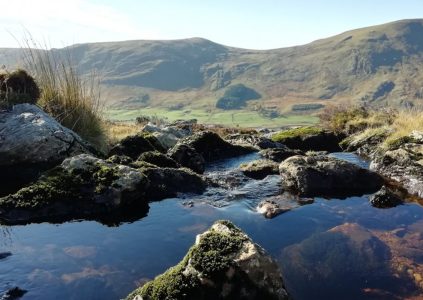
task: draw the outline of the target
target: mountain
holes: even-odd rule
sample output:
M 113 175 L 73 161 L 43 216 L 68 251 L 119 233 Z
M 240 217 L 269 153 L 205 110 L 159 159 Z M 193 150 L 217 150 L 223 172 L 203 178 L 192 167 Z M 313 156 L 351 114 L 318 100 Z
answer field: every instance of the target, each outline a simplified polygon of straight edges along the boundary
M 249 101 L 249 106 L 269 107 L 283 112 L 300 111 L 310 112 L 332 102 L 346 101 L 361 102 L 373 105 L 410 106 L 423 104 L 423 19 L 399 21 L 350 31 L 304 45 L 263 51 L 242 49 L 225 46 L 200 38 L 163 41 L 131 41 L 79 44 L 64 48 L 50 50 L 59 53 L 68 53 L 83 74 L 88 74 L 95 68 L 101 75 L 104 95 L 111 106 L 128 108 L 147 106 L 158 107 L 214 109 L 216 101 L 224 94 L 228 86 L 241 83 L 262 95 L 260 100 Z M 15 66 L 20 53 L 20 49 L 0 49 L 0 65 Z

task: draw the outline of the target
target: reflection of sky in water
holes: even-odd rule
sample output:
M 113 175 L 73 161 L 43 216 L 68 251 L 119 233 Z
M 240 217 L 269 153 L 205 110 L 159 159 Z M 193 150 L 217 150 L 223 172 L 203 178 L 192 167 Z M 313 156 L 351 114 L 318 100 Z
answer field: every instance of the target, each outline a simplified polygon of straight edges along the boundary
M 0 291 L 17 285 L 29 291 L 22 299 L 116 299 L 124 297 L 139 283 L 152 278 L 180 261 L 194 241 L 195 235 L 203 231 L 217 219 L 229 219 L 243 229 L 285 267 L 283 274 L 295 299 L 311 299 L 306 290 L 316 292 L 316 288 L 323 283 L 315 273 L 312 282 L 305 280 L 310 274 L 304 273 L 303 279 L 291 283 L 290 278 L 297 278 L 296 270 L 282 261 L 287 254 L 282 250 L 293 245 L 307 246 L 303 260 L 309 259 L 319 251 L 325 247 L 320 243 L 348 244 L 339 239 L 312 237 L 347 222 L 354 223 L 373 231 L 403 228 L 407 231 L 421 227 L 417 222 L 423 219 L 423 208 L 415 204 L 406 204 L 390 209 L 377 209 L 370 206 L 367 197 L 354 197 L 343 200 L 332 200 L 316 199 L 315 203 L 298 208 L 272 219 L 266 219 L 252 210 L 259 201 L 252 196 L 264 193 L 278 193 L 278 182 L 271 176 L 262 182 L 248 181 L 235 189 L 246 192 L 227 205 L 219 208 L 205 204 L 202 196 L 185 199 L 173 199 L 152 203 L 147 217 L 130 224 L 124 224 L 118 227 L 107 227 L 95 222 L 70 222 L 58 225 L 44 223 L 25 226 L 2 227 L 1 234 L 0 252 L 10 251 L 13 255 L 0 261 Z M 407 294 L 397 286 L 405 286 L 408 292 L 413 291 L 413 286 L 406 286 L 400 281 L 391 280 L 391 274 L 368 273 L 348 278 L 341 277 L 331 282 L 331 287 L 313 298 L 338 299 L 357 298 L 357 291 L 372 289 Z M 379 298 L 371 296 L 367 299 L 391 299 L 384 291 Z M 238 166 L 241 160 L 237 159 L 225 163 L 233 167 Z M 224 171 L 223 164 L 208 171 L 212 172 Z M 187 199 L 194 202 L 193 208 L 182 205 Z M 336 262 L 337 254 L 334 250 L 332 262 Z M 254 154 L 247 159 L 255 159 Z M 353 260 L 357 258 L 351 254 Z

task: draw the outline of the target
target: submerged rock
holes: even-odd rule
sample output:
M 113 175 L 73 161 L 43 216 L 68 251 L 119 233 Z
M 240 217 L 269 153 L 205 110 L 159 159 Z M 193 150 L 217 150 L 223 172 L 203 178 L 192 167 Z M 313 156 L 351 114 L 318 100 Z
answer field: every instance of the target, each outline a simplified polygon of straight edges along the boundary
M 27 291 L 22 289 L 18 287 L 14 287 L 6 291 L 6 292 L 0 299 L 1 300 L 15 300 L 19 299 L 24 296 L 27 292 Z
M 237 145 L 233 145 L 224 140 L 217 134 L 213 132 L 207 131 L 202 132 L 198 132 L 193 135 L 182 140 L 178 143 L 186 145 L 196 150 L 200 154 L 202 155 L 206 162 L 214 161 L 216 160 L 233 157 L 241 155 L 250 153 L 256 151 L 253 147 L 241 146 Z
M 289 299 L 277 264 L 271 259 L 261 247 L 254 243 L 245 233 L 228 221 L 217 221 L 209 230 L 197 236 L 195 244 L 181 262 L 168 270 L 132 293 L 125 299 L 129 300 L 142 299 L 146 300 L 153 299 L 193 299 L 197 300 L 208 299 Z
M 285 212 L 289 211 L 302 205 L 309 204 L 313 203 L 315 201 L 311 198 L 300 198 L 289 193 L 283 193 L 283 194 L 266 198 L 261 201 L 257 206 L 257 212 L 263 215 L 267 218 L 273 218 Z
M 279 172 L 279 166 L 277 163 L 270 160 L 256 160 L 245 164 L 241 164 L 240 168 L 244 175 L 251 178 L 256 179 L 262 179 L 269 175 L 278 174 Z
M 150 151 L 155 151 L 164 152 L 165 150 L 163 146 L 152 134 L 146 133 L 140 133 L 135 135 L 129 136 L 123 139 L 117 144 L 111 148 L 109 152 L 109 156 L 118 155 L 124 155 L 129 157 L 134 160 L 138 158 L 142 153 Z
M 370 165 L 370 169 L 374 170 L 385 176 L 390 178 L 399 183 L 411 193 L 423 198 L 423 142 L 410 136 L 410 139 L 405 139 L 399 140 L 391 145 L 390 150 L 380 149 L 373 155 L 373 159 Z
M 4 259 L 12 255 L 12 253 L 10 252 L 0 252 L 0 260 Z
M 379 208 L 387 208 L 394 207 L 403 203 L 402 199 L 399 197 L 388 188 L 384 185 L 380 190 L 369 198 L 369 200 L 372 206 Z
M 296 128 L 282 131 L 277 133 L 272 136 L 273 141 L 281 143 L 286 146 L 292 149 L 298 149 L 304 151 L 323 151 L 336 152 L 341 150 L 339 143 L 342 139 L 342 137 L 335 133 L 326 131 L 322 129 L 315 127 L 299 127 L 301 128 Z
M 195 149 L 187 145 L 183 144 L 178 144 L 168 152 L 169 156 L 177 162 L 184 167 L 188 168 L 195 172 L 200 174 L 204 173 L 205 169 L 205 161 L 202 155 L 198 153 Z
M 13 110 L 0 112 L 0 180 L 2 183 L 2 187 L 17 186 L 21 183 L 26 183 L 37 178 L 41 172 L 61 163 L 65 158 L 82 153 L 91 153 L 95 151 L 90 145 L 85 142 L 74 132 L 64 127 L 38 107 L 34 105 L 26 104 L 14 105 Z
M 125 165 L 115 164 L 84 154 L 64 160 L 62 164 L 47 172 L 35 183 L 20 190 L 16 193 L 0 199 L 0 219 L 7 223 L 22 223 L 55 219 L 65 220 L 78 218 L 103 219 L 124 213 L 128 210 L 135 212 L 142 216 L 148 211 L 148 201 L 161 199 L 168 196 L 172 196 L 179 192 L 201 192 L 205 185 L 200 177 L 186 170 L 172 169 L 163 169 L 155 167 L 143 169 L 136 169 Z
M 272 160 L 279 163 L 290 157 L 297 155 L 301 155 L 305 154 L 302 151 L 298 150 L 292 150 L 285 146 L 282 146 L 282 147 L 267 149 L 260 151 L 259 153 L 263 158 Z
M 302 196 L 311 197 L 317 196 L 330 197 L 344 197 L 375 192 L 381 188 L 383 184 L 383 179 L 378 174 L 362 168 L 354 164 L 333 157 L 323 156 L 294 156 L 286 160 L 280 164 L 279 168 L 282 179 L 282 184 L 285 188 Z

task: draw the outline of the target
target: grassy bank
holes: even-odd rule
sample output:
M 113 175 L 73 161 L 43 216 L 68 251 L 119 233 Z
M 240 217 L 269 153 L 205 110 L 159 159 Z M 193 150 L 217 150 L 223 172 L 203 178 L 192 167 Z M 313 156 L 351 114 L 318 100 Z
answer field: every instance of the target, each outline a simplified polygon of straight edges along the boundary
M 152 116 L 156 116 L 162 118 L 167 118 L 167 120 L 172 121 L 179 119 L 197 119 L 199 123 L 208 124 L 218 124 L 235 127 L 237 126 L 244 127 L 276 127 L 294 125 L 307 125 L 316 124 L 318 121 L 318 117 L 301 115 L 290 115 L 277 117 L 272 119 L 264 117 L 253 111 L 218 111 L 210 113 L 204 110 L 195 109 L 189 110 L 168 110 L 160 108 L 144 108 L 133 110 L 117 109 L 110 109 L 105 111 L 105 118 L 112 121 L 134 121 L 138 117 L 143 115 Z

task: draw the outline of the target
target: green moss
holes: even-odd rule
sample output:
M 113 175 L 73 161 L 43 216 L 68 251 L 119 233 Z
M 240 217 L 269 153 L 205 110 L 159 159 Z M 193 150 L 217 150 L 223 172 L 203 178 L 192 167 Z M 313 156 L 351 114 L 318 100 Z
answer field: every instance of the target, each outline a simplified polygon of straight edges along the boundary
M 177 265 L 169 269 L 161 275 L 157 276 L 154 280 L 147 283 L 142 287 L 136 290 L 127 297 L 128 300 L 132 300 L 136 295 L 140 295 L 145 299 L 203 299 L 206 292 L 206 287 L 202 286 L 200 281 L 195 273 L 185 272 L 189 263 L 196 270 L 202 273 L 202 276 L 214 280 L 215 282 L 224 280 L 224 273 L 233 263 L 230 255 L 239 251 L 247 237 L 242 233 L 240 229 L 228 221 L 218 221 L 216 222 L 228 227 L 232 231 L 229 234 L 218 232 L 212 229 L 201 237 L 199 244 L 192 247 L 182 261 Z
M 0 198 L 0 207 L 9 208 L 17 208 L 33 210 L 44 207 L 56 201 L 61 200 L 65 201 L 78 197 L 80 187 L 83 182 L 79 176 L 74 176 L 65 172 L 59 166 L 44 175 L 39 181 L 28 187 L 21 189 L 15 194 L 6 197 Z
M 272 140 L 276 142 L 281 142 L 285 140 L 285 139 L 294 138 L 300 138 L 306 136 L 312 135 L 316 135 L 321 133 L 324 131 L 320 128 L 314 127 L 299 127 L 301 128 L 296 128 L 282 131 L 277 133 L 272 136 Z
M 94 179 L 95 183 L 95 192 L 97 193 L 101 193 L 105 191 L 109 186 L 111 186 L 113 181 L 119 178 L 119 177 L 117 173 L 116 167 L 110 167 L 106 165 L 97 165 L 97 170 L 93 173 L 92 178 Z

